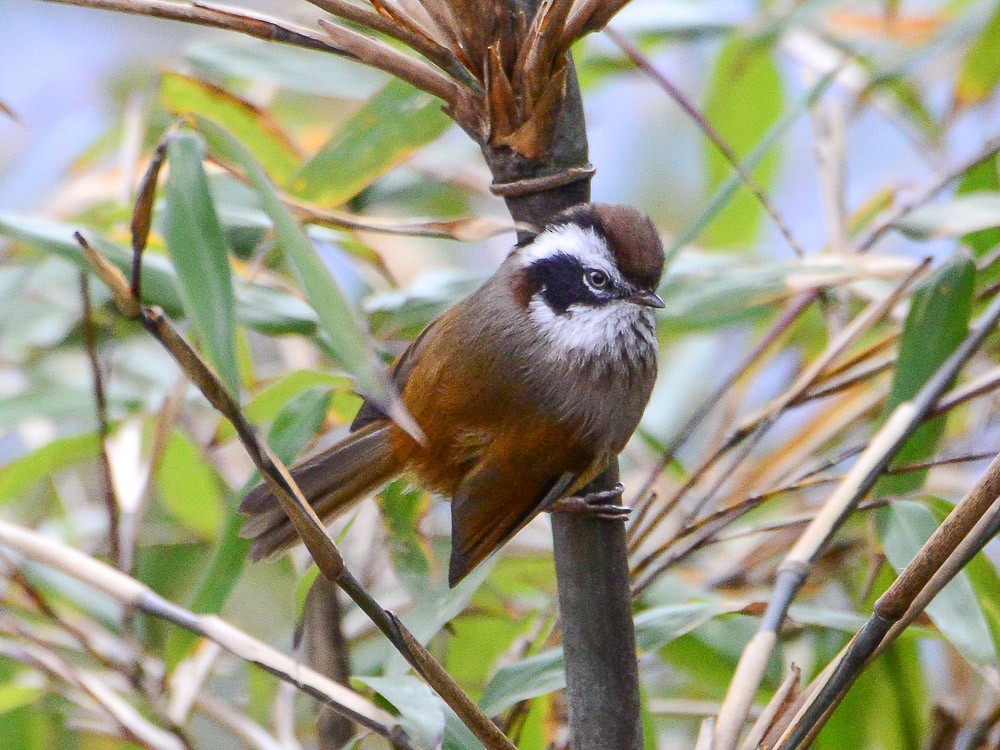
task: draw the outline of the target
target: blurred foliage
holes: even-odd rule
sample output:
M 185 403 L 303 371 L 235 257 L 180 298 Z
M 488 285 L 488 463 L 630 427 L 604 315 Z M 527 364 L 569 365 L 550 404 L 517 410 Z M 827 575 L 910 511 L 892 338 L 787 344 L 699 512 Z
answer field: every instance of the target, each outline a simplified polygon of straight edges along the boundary
M 635 561 L 663 559 L 699 531 L 698 520 L 740 502 L 751 503 L 657 575 L 635 601 L 648 747 L 692 747 L 702 717 L 716 711 L 770 589 L 776 563 L 843 470 L 892 407 L 912 396 L 956 346 L 1000 277 L 1000 165 L 994 153 L 949 175 L 1000 130 L 1000 5 L 994 2 L 881 3 L 805 2 L 722 3 L 637 0 L 615 23 L 683 90 L 740 157 L 795 232 L 806 234 L 807 257 L 794 257 L 730 162 L 666 105 L 670 100 L 600 34 L 577 46 L 577 64 L 592 118 L 643 161 L 666 149 L 689 149 L 656 179 L 621 194 L 652 211 L 675 255 L 662 287 L 661 377 L 641 430 L 623 456 L 626 485 L 638 489 L 689 416 L 712 409 L 654 482 L 653 531 L 632 550 Z M 194 42 L 182 59 L 163 60 L 156 80 L 132 82 L 148 94 L 140 139 L 123 138 L 119 120 L 87 151 L 41 218 L 0 211 L 0 513 L 101 558 L 109 553 L 92 379 L 82 332 L 77 229 L 127 274 L 131 263 L 128 228 L 137 177 L 158 142 L 170 138 L 143 270 L 143 295 L 186 328 L 282 459 L 291 461 L 343 433 L 360 401 L 353 390 L 388 400 L 380 369 L 433 317 L 476 286 L 508 250 L 513 235 L 471 243 L 300 223 L 296 203 L 385 221 L 505 215 L 475 148 L 429 96 L 359 65 L 311 52 L 213 35 Z M 167 598 L 200 612 L 214 612 L 281 648 L 292 648 L 300 579 L 314 575 L 301 551 L 278 563 L 247 566 L 236 505 L 256 479 L 234 436 L 140 327 L 121 319 L 98 283 L 91 285 L 111 422 L 108 451 L 133 574 Z M 336 523 L 348 565 L 380 601 L 395 611 L 524 750 L 539 750 L 565 742 L 562 660 L 547 520 L 541 518 L 454 591 L 446 588 L 447 513 L 442 501 L 398 482 Z M 6 577 L 0 627 L 0 734 L 6 747 L 117 750 L 138 745 L 73 683 L 17 657 L 24 642 L 92 672 L 153 721 L 178 730 L 196 747 L 241 747 L 236 731 L 203 703 L 170 727 L 163 710 L 201 653 L 194 636 L 127 612 L 41 566 L 25 564 L 25 587 Z M 985 466 L 980 455 L 1000 450 L 998 339 L 994 334 L 966 368 L 958 385 L 983 377 L 984 393 L 917 430 L 877 489 L 878 511 L 856 513 L 811 573 L 757 701 L 764 704 L 795 663 L 807 679 L 819 672 L 871 612 L 871 606 Z M 933 714 L 969 727 L 992 716 L 984 736 L 996 743 L 1000 700 L 1000 579 L 992 546 L 946 588 L 921 621 L 862 677 L 816 743 L 825 750 L 959 747 L 936 738 Z M 476 743 L 355 608 L 345 609 L 352 685 L 392 709 L 420 747 L 475 748 Z M 924 254 L 936 267 L 889 316 L 872 325 L 726 476 L 703 466 L 743 419 L 773 402 L 865 305 L 886 295 Z M 314 744 L 315 706 L 234 657 L 215 657 L 201 691 L 276 746 L 284 732 Z M 796 294 L 820 287 L 825 292 L 716 402 L 704 402 Z M 172 678 L 163 687 L 135 684 L 102 653 L 140 658 Z M 875 130 L 903 133 L 906 175 L 880 169 Z M 884 234 L 879 223 L 945 174 L 952 178 L 902 212 Z M 633 127 L 626 102 L 642 101 L 643 128 Z M 360 734 L 355 748 L 384 747 L 384 740 Z M 867 253 L 854 248 L 874 230 L 880 239 Z M 27 590 L 39 592 L 54 609 L 42 612 Z M 669 514 L 656 516 L 690 479 Z M 9 574 L 18 562 L 4 553 L 0 565 Z

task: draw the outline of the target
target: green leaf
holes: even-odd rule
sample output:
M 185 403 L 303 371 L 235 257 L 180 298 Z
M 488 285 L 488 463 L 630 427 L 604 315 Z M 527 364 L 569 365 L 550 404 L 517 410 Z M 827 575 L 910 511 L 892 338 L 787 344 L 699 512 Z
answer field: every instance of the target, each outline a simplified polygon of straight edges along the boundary
M 735 38 L 722 49 L 713 72 L 704 115 L 739 158 L 744 158 L 778 121 L 782 113 L 783 98 L 780 74 L 767 47 L 749 44 Z M 747 245 L 755 239 L 763 212 L 761 204 L 748 188 L 742 188 L 706 228 L 703 237 L 705 244 L 716 247 Z M 731 163 L 714 145 L 706 141 L 709 188 L 716 189 L 732 171 Z M 777 165 L 777 155 L 771 150 L 751 172 L 760 186 L 767 187 L 773 179 Z
M 968 106 L 976 104 L 988 98 L 1000 83 L 1000 55 L 996 54 L 1000 46 L 1000 5 L 998 3 L 993 15 L 965 56 L 958 78 L 956 92 L 956 105 L 961 106 Z
M 243 523 L 243 516 L 232 507 L 219 542 L 197 586 L 188 608 L 197 613 L 218 612 L 236 585 L 245 564 L 250 541 L 239 536 Z M 328 391 L 310 390 L 299 395 L 288 404 L 276 420 L 268 435 L 268 444 L 283 463 L 289 463 L 300 453 L 323 423 L 329 399 Z M 165 661 L 170 671 L 186 657 L 197 642 L 197 637 L 190 632 L 175 628 L 170 631 L 165 652 Z M 234 498 L 239 501 L 260 479 L 257 472 Z
M 742 161 L 744 168 L 753 171 L 769 157 L 773 149 L 801 115 L 811 107 L 834 81 L 836 73 L 826 75 L 814 84 L 801 99 L 788 107 L 786 111 L 760 139 L 754 148 Z M 729 204 L 744 182 L 738 171 L 730 168 L 728 175 L 719 185 L 700 214 L 679 233 L 675 237 L 665 252 L 668 260 L 673 258 L 681 248 L 695 241 L 709 225 Z
M 316 314 L 302 300 L 276 288 L 237 281 L 239 321 L 263 332 L 275 334 L 294 333 L 312 336 L 316 331 Z M 74 226 L 41 219 L 0 212 L 0 235 L 22 242 L 63 258 L 86 270 L 90 268 L 73 236 Z M 161 306 L 172 317 L 183 316 L 184 306 L 179 292 L 180 282 L 178 275 L 168 258 L 148 251 L 143 257 L 143 297 L 145 303 Z M 88 230 L 86 237 L 107 259 L 127 275 L 131 273 L 132 251 Z
M 967 576 L 963 570 L 948 584 L 929 605 L 926 611 L 934 623 L 963 656 L 973 664 L 984 667 L 996 664 L 997 654 L 989 627 Z M 899 501 L 877 511 L 876 523 L 886 557 L 898 573 L 903 570 L 939 525 L 932 511 L 919 502 Z
M 390 678 L 360 676 L 353 679 L 369 687 L 380 695 L 394 707 L 399 713 L 400 724 L 410 738 L 416 742 L 418 747 L 432 750 L 440 745 L 445 727 L 445 717 L 441 702 L 423 681 L 413 676 L 406 676 Z
M 204 150 L 203 140 L 194 133 L 183 131 L 169 142 L 167 154 L 170 167 L 167 181 L 164 232 L 167 246 L 180 280 L 180 289 L 185 308 L 211 361 L 231 395 L 239 395 L 239 374 L 235 350 L 236 313 L 228 250 L 202 165 Z
M 0 716 L 32 704 L 42 693 L 42 688 L 13 682 L 0 685 Z
M 979 552 L 966 565 L 963 572 L 968 578 L 992 634 L 995 649 L 1000 653 L 1000 575 L 991 559 L 983 552 Z M 954 504 L 938 497 L 927 497 L 924 501 L 934 514 L 938 523 L 942 522 L 954 508 Z
M 157 476 L 157 485 L 164 508 L 182 524 L 204 539 L 215 539 L 223 519 L 223 502 L 219 477 L 203 457 L 199 448 L 180 432 L 174 431 L 168 440 Z
M 296 195 L 324 205 L 338 206 L 359 193 L 381 175 L 408 157 L 416 150 L 440 136 L 450 126 L 450 120 L 441 110 L 440 100 L 401 81 L 394 79 L 352 117 L 315 156 L 306 163 L 292 181 L 292 190 Z
M 274 224 L 278 239 L 306 294 L 318 316 L 321 329 L 327 335 L 335 358 L 355 377 L 359 392 L 382 406 L 386 413 L 399 413 L 400 407 L 398 398 L 393 391 L 366 332 L 350 304 L 300 226 L 278 196 L 271 181 L 244 146 L 227 132 L 209 121 L 197 117 L 198 125 L 215 153 L 220 157 L 242 168 L 250 184 L 257 193 L 262 207 Z
M 37 483 L 49 479 L 57 470 L 79 463 L 95 459 L 100 449 L 100 442 L 96 433 L 85 433 L 56 439 L 0 468 L 0 504 L 14 500 Z
M 194 43 L 187 49 L 185 57 L 197 69 L 218 78 L 236 77 L 254 82 L 265 81 L 273 82 L 283 89 L 317 96 L 356 100 L 366 100 L 375 94 L 389 78 L 385 73 L 355 62 L 321 52 L 255 41 L 203 41 Z
M 991 156 L 979 162 L 966 171 L 959 182 L 956 193 L 961 196 L 986 192 L 994 194 L 1000 193 L 1000 158 L 996 154 Z M 968 247 L 976 258 L 981 257 L 990 251 L 1000 243 L 1000 229 L 996 227 L 973 232 L 962 238 L 963 244 Z M 993 281 L 997 271 L 993 270 L 993 277 L 988 280 Z
M 943 202 L 925 205 L 914 210 L 896 224 L 898 229 L 912 239 L 923 240 L 958 237 L 987 230 L 996 230 L 1000 225 L 1000 192 L 984 192 L 964 194 Z
M 265 112 L 220 87 L 174 72 L 166 72 L 160 77 L 159 96 L 162 105 L 171 113 L 177 115 L 199 115 L 216 122 L 230 131 L 249 149 L 264 168 L 278 183 L 285 184 L 297 167 L 299 159 L 295 146 L 277 123 Z
M 956 257 L 936 271 L 913 295 L 910 309 L 903 327 L 891 390 L 884 409 L 883 420 L 900 404 L 912 398 L 967 335 L 972 301 L 976 264 L 967 257 Z M 926 460 L 934 454 L 945 426 L 946 414 L 919 426 L 897 454 L 893 464 L 899 466 Z M 884 477 L 876 487 L 876 495 L 905 494 L 922 486 L 926 471 Z
M 76 228 L 67 224 L 9 213 L 0 213 L 0 234 L 69 260 L 81 268 L 90 269 L 73 234 Z M 147 252 L 143 258 L 142 276 L 144 301 L 161 307 L 171 316 L 183 315 L 183 304 L 178 290 L 179 282 L 176 273 L 167 258 Z M 132 251 L 88 230 L 87 239 L 111 262 L 127 275 L 131 273 Z
M 469 575 L 453 588 L 449 588 L 445 580 L 437 578 L 425 578 L 423 593 L 415 602 L 415 606 L 402 617 L 403 622 L 419 642 L 426 645 L 442 628 L 466 609 L 473 596 L 492 571 L 500 556 L 494 555 L 475 568 Z M 395 649 L 388 649 L 383 665 L 384 674 L 392 676 L 403 673 L 410 667 Z
M 495 716 L 521 701 L 558 690 L 565 686 L 563 650 L 557 647 L 498 670 L 486 687 L 480 705 L 486 715 Z M 711 619 L 727 611 L 727 607 L 718 603 L 667 604 L 641 613 L 634 618 L 638 648 L 643 651 L 654 651 Z
M 415 599 L 425 590 L 427 580 L 432 574 L 431 553 L 417 527 L 429 504 L 429 494 L 418 488 L 410 488 L 405 478 L 393 482 L 381 492 L 378 499 L 385 525 L 390 557 L 397 574 Z
M 330 406 L 343 421 L 347 421 L 355 415 L 360 405 L 358 397 L 348 391 L 352 384 L 348 378 L 329 373 L 310 370 L 298 370 L 285 375 L 263 388 L 249 399 L 243 407 L 243 412 L 253 424 L 269 423 L 276 419 L 293 398 L 306 391 L 314 389 L 330 391 L 333 401 Z M 236 437 L 236 431 L 227 420 L 220 424 L 217 434 L 217 442 L 225 442 Z

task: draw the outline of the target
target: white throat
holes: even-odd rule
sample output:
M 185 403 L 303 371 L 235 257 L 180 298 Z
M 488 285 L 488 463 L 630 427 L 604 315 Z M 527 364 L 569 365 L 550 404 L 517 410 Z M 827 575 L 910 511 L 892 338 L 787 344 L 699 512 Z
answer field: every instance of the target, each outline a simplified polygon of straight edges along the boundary
M 592 365 L 596 360 L 611 366 L 630 363 L 656 355 L 655 319 L 649 308 L 625 301 L 614 301 L 602 306 L 572 305 L 562 314 L 555 313 L 537 293 L 529 302 L 528 313 L 544 340 L 548 354 L 552 359 L 568 361 L 576 366 Z

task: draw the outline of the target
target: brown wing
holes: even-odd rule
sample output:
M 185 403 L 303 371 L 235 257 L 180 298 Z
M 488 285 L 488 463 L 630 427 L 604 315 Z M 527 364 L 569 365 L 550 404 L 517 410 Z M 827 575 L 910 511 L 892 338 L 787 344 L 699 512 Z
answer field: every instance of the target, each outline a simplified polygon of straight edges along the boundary
M 428 333 L 433 329 L 440 319 L 439 317 L 429 323 L 396 360 L 390 370 L 390 377 L 400 393 L 402 392 L 422 349 L 428 340 Z M 389 419 L 386 415 L 371 402 L 366 399 L 353 420 L 350 428 L 352 432 L 376 421 Z
M 568 473 L 554 480 L 545 477 L 545 484 L 540 485 L 537 479 L 531 483 L 531 490 L 527 490 L 524 476 L 514 477 L 502 467 L 486 465 L 471 473 L 462 484 L 452 500 L 452 547 L 449 568 L 449 585 L 453 587 L 487 557 L 510 539 L 548 505 L 560 497 L 573 482 L 575 475 Z M 504 498 L 502 504 L 497 503 L 498 497 Z
M 601 471 L 608 459 L 604 455 L 595 459 L 589 452 L 567 441 L 548 446 L 548 450 L 531 451 L 531 446 L 522 444 L 513 450 L 506 450 L 496 442 L 459 486 L 452 500 L 452 549 L 449 570 L 449 582 L 452 587 L 481 562 L 510 539 L 537 515 L 558 499 L 582 487 Z M 520 434 L 513 437 L 518 441 L 526 436 Z

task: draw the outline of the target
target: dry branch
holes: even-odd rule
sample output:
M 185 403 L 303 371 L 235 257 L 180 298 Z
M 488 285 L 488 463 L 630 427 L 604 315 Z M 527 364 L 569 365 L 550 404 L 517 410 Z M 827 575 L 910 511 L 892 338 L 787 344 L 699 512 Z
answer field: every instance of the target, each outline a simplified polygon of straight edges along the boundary
M 898 451 L 931 411 L 962 367 L 1000 320 L 1000 299 L 996 299 L 978 319 L 969 334 L 912 399 L 897 406 L 860 456 L 843 481 L 831 495 L 780 565 L 773 593 L 757 633 L 744 650 L 720 712 L 716 733 L 716 750 L 730 750 L 736 746 L 739 734 L 777 642 L 777 635 L 789 607 L 815 561 L 861 498 L 871 489 Z
M 211 640 L 240 658 L 258 665 L 336 710 L 403 747 L 410 747 L 409 742 L 393 717 L 353 691 L 331 681 L 213 615 L 197 615 L 164 599 L 139 581 L 97 560 L 48 537 L 0 519 L 0 544 L 47 567 L 58 570 L 109 595 L 124 605 L 164 620 Z
M 262 15 L 254 15 L 217 6 L 207 6 L 160 0 L 44 0 L 51 3 L 71 5 L 185 22 L 232 31 L 265 40 L 325 51 L 335 51 L 323 37 L 313 31 Z
M 651 526 L 667 515 L 690 488 L 728 452 L 743 442 L 744 448 L 719 475 L 714 486 L 704 494 L 701 505 L 722 485 L 748 454 L 750 449 L 787 409 L 799 402 L 819 378 L 825 369 L 840 357 L 855 340 L 892 310 L 907 290 L 929 264 L 925 261 L 904 278 L 888 296 L 869 305 L 829 342 L 823 352 L 802 371 L 784 392 L 756 412 L 743 419 L 731 432 L 723 444 L 694 470 L 688 479 L 664 504 L 652 521 Z M 646 574 L 634 584 L 634 592 L 638 594 L 650 585 L 674 560 L 668 559 L 653 566 L 670 545 L 672 539 L 640 559 L 632 568 L 636 576 Z M 721 720 L 719 727 L 726 726 Z
M 99 463 L 101 471 L 102 494 L 108 519 L 108 538 L 110 555 L 119 568 L 124 568 L 121 528 L 121 506 L 115 489 L 110 456 L 107 443 L 110 436 L 110 430 L 104 382 L 97 350 L 97 339 L 89 286 L 89 277 L 86 272 L 80 271 L 80 290 L 82 306 L 82 330 L 85 347 L 91 371 L 92 385 L 100 446 Z
M 257 435 L 234 399 L 210 367 L 159 310 L 143 306 L 131 294 L 131 288 L 120 271 L 93 249 L 80 234 L 77 238 L 91 267 L 111 291 L 123 314 L 139 321 L 173 357 L 184 372 L 218 411 L 231 422 L 245 448 L 288 516 L 323 576 L 341 587 L 430 685 L 488 748 L 514 748 L 506 736 L 479 709 L 392 613 L 385 610 L 370 596 L 345 567 L 343 560 L 329 532 L 305 499 L 286 468 Z
M 970 491 L 935 531 L 885 593 L 876 601 L 871 618 L 818 679 L 812 692 L 774 747 L 783 750 L 793 750 L 809 742 L 820 731 L 826 719 L 867 665 L 890 645 L 944 587 L 996 533 L 1000 521 L 1000 456 L 997 456 Z

